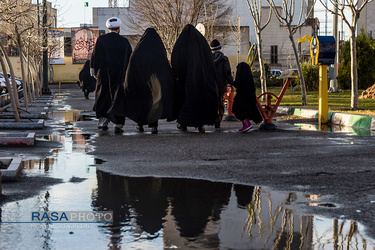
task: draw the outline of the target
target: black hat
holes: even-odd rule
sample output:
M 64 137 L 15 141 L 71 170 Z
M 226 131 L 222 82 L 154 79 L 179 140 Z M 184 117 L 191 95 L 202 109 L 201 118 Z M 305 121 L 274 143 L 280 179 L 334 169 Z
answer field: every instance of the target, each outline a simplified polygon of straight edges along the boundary
M 216 50 L 220 50 L 221 48 L 220 42 L 218 40 L 214 39 L 211 43 L 210 45 L 211 49 L 211 50 L 215 51 Z

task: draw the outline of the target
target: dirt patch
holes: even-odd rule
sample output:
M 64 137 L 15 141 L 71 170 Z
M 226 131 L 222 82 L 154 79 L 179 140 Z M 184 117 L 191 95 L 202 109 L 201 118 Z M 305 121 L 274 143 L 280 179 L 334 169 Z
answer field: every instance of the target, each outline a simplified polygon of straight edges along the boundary
M 359 98 L 368 99 L 375 99 L 375 83 L 374 85 L 368 88 L 364 91 L 363 90 L 361 97 Z

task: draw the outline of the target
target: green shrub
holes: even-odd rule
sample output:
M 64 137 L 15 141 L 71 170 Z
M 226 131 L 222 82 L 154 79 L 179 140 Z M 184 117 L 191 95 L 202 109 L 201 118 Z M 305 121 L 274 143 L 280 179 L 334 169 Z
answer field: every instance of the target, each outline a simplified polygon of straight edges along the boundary
M 317 65 L 313 65 L 309 62 L 305 62 L 301 64 L 301 66 L 305 82 L 307 92 L 308 91 L 315 91 L 319 90 L 319 66 Z M 300 81 L 299 78 L 295 80 L 295 84 L 300 85 Z
M 363 28 L 360 35 L 357 38 L 357 62 L 358 84 L 358 89 L 366 89 L 374 84 L 375 80 L 375 71 L 371 69 L 375 68 L 375 43 L 372 38 L 368 37 Z M 337 78 L 340 89 L 351 89 L 351 75 L 350 68 L 351 70 L 350 49 L 350 42 L 347 40 L 341 50 L 341 60 L 339 74 Z
M 282 79 L 272 76 L 271 75 L 267 69 L 266 73 L 267 71 L 266 75 L 267 87 L 279 87 L 283 86 L 283 79 Z M 251 73 L 253 73 L 254 83 L 257 89 L 261 87 L 260 74 L 260 70 L 255 70 Z
M 261 88 L 260 74 L 260 70 L 255 70 L 253 71 L 252 71 L 254 82 L 256 88 Z

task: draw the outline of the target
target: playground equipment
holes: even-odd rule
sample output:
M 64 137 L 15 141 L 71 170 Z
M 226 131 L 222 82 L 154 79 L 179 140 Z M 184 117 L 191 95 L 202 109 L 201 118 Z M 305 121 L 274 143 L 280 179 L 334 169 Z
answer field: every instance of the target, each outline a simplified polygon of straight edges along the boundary
M 273 118 L 282 99 L 290 83 L 293 79 L 297 78 L 297 76 L 286 76 L 284 77 L 279 77 L 281 78 L 285 78 L 286 80 L 282 89 L 279 95 L 278 96 L 270 92 L 266 92 L 258 96 L 257 96 L 256 100 L 257 106 L 263 118 L 263 122 L 259 127 L 260 130 L 274 130 L 278 127 L 273 123 Z M 260 100 L 263 96 L 266 96 L 266 103 L 264 104 L 261 103 Z M 271 102 L 273 98 L 276 98 L 276 101 L 273 105 Z
M 326 124 L 329 122 L 328 109 L 328 72 L 327 74 L 328 65 L 334 64 L 334 60 L 336 55 L 336 44 L 334 36 L 314 36 L 312 39 L 310 36 L 306 36 L 298 40 L 299 43 L 304 43 L 307 39 L 310 43 L 310 53 L 313 66 L 314 65 L 319 65 L 319 125 Z

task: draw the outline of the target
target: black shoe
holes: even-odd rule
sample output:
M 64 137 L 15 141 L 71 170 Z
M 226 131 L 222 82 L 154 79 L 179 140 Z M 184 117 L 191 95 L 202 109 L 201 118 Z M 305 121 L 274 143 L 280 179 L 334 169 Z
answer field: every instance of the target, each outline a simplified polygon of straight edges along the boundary
M 139 129 L 139 132 L 144 132 L 144 130 L 143 125 L 137 125 L 136 127 L 138 131 Z
M 97 125 L 98 129 L 100 129 L 104 131 L 108 130 L 108 126 L 101 126 Z
M 179 124 L 177 124 L 177 128 L 183 131 L 187 131 L 187 126 Z
M 220 128 L 220 122 L 215 122 L 215 128 Z
M 118 134 L 123 133 L 123 129 L 118 127 L 115 127 L 114 132 L 116 134 Z
M 202 127 L 198 127 L 199 133 L 205 133 L 205 129 L 204 126 L 200 126 Z
M 156 126 L 153 126 L 152 129 L 152 134 L 157 134 L 158 132 L 158 130 Z
M 85 90 L 84 93 L 85 98 L 88 99 L 89 99 L 89 94 L 88 90 Z

